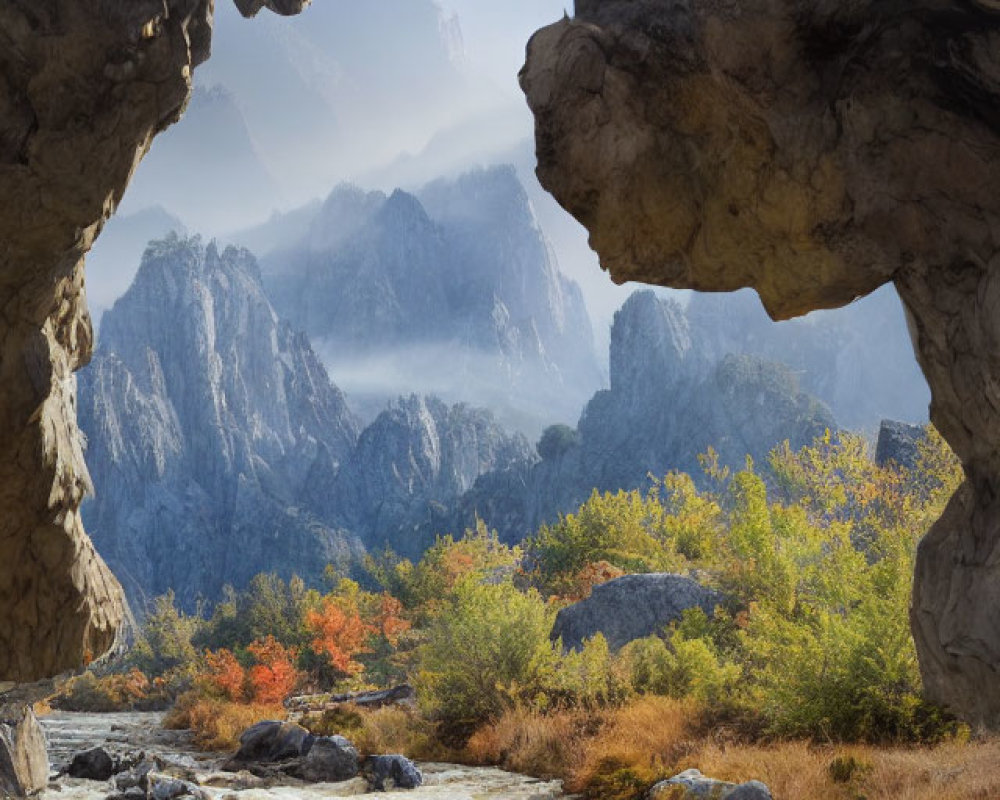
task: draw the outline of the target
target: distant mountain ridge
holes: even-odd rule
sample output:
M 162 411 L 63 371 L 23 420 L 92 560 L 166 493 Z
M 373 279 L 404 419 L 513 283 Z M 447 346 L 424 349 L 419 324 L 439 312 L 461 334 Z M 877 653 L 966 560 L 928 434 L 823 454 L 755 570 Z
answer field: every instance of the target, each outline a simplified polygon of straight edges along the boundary
M 473 171 L 453 181 L 436 181 L 415 195 L 398 190 L 389 195 L 344 185 L 332 191 L 298 244 L 263 256 L 264 284 L 278 311 L 302 326 L 314 340 L 336 380 L 354 399 L 370 396 L 377 407 L 393 396 L 414 391 L 441 394 L 445 399 L 492 406 L 505 421 L 538 431 L 546 422 L 574 419 L 588 396 L 602 383 L 590 322 L 579 287 L 562 274 L 536 221 L 526 195 L 512 166 Z M 381 376 L 371 365 L 381 365 Z
M 309 483 L 334 481 L 336 468 L 355 444 L 361 428 L 304 337 L 277 319 L 261 289 L 256 263 L 250 253 L 174 236 L 149 246 L 133 286 L 105 315 L 94 363 L 80 374 L 79 420 L 88 440 L 87 460 L 97 487 L 96 497 L 84 504 L 83 518 L 99 549 L 135 600 L 173 589 L 187 608 L 200 597 L 215 597 L 225 582 L 242 584 L 263 568 L 319 579 L 326 562 L 348 566 L 364 552 L 360 542 L 307 502 Z
M 225 583 L 242 587 L 257 572 L 274 571 L 318 584 L 328 563 L 351 573 L 368 547 L 391 545 L 411 554 L 421 547 L 423 524 L 449 506 L 483 474 L 534 457 L 525 437 L 505 432 L 488 411 L 414 396 L 394 402 L 365 431 L 348 408 L 344 394 L 332 383 L 306 337 L 278 317 L 264 293 L 256 260 L 248 251 L 173 235 L 149 244 L 133 285 L 106 315 L 93 362 L 80 373 L 79 414 L 96 493 L 83 507 L 83 517 L 98 549 L 121 578 L 129 598 L 141 611 L 146 599 L 171 589 L 184 609 L 218 598 Z
M 480 517 L 509 541 L 517 541 L 558 515 L 576 510 L 593 490 L 648 489 L 651 478 L 659 478 L 674 470 L 687 472 L 699 483 L 705 479 L 699 457 L 711 448 L 717 453 L 719 465 L 740 469 L 748 455 L 765 468 L 769 450 L 787 439 L 797 449 L 837 425 L 827 406 L 800 388 L 797 377 L 787 366 L 744 354 L 717 355 L 699 339 L 686 311 L 678 304 L 648 290 L 635 292 L 616 314 L 611 334 L 609 389 L 598 391 L 586 405 L 574 434 L 565 436 L 563 445 L 535 460 L 483 475 L 453 508 L 450 529 L 461 529 Z

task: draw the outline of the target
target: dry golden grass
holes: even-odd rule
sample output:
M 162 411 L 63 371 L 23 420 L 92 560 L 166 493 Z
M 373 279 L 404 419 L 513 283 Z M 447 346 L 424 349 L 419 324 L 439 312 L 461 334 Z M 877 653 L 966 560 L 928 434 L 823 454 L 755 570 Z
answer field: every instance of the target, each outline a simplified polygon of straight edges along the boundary
M 463 759 L 472 763 L 500 765 L 509 770 L 546 778 L 561 777 L 577 768 L 582 759 L 581 734 L 591 722 L 591 715 L 577 711 L 564 711 L 543 715 L 538 712 L 522 711 L 510 711 L 494 724 L 485 726 L 476 731 L 467 743 Z
M 361 724 L 347 735 L 363 754 L 387 753 L 401 753 L 418 760 L 454 760 L 455 754 L 437 740 L 434 726 L 416 712 L 404 708 L 388 706 L 380 709 L 360 711 Z
M 203 749 L 221 751 L 238 749 L 240 735 L 253 724 L 268 719 L 285 719 L 286 710 L 280 705 L 246 704 L 206 697 L 198 692 L 190 692 L 181 696 L 166 716 L 163 723 L 164 727 L 174 729 L 190 729 L 194 734 L 195 743 Z
M 540 777 L 562 777 L 568 790 L 603 800 L 641 797 L 643 790 L 657 780 L 693 767 L 712 777 L 739 782 L 758 778 L 783 800 L 1000 800 L 1000 739 L 983 739 L 967 743 L 955 741 L 931 747 L 818 746 L 801 740 L 764 745 L 729 742 L 700 733 L 699 713 L 693 705 L 664 698 L 646 697 L 621 708 L 597 713 L 563 711 L 544 714 L 516 710 L 476 732 L 469 742 L 464 756 L 471 762 L 493 764 Z M 830 769 L 836 759 L 840 770 Z
M 782 743 L 771 746 L 740 746 L 724 747 L 708 744 L 678 766 L 685 768 L 693 766 L 714 777 L 737 781 L 756 778 L 767 783 L 776 797 L 789 799 L 845 800 L 863 797 L 869 800 L 994 800 L 1000 797 L 1000 740 L 988 739 L 969 743 L 954 742 L 922 748 L 851 746 L 815 746 L 799 742 Z M 837 758 L 854 760 L 859 767 L 849 780 L 838 783 L 831 778 L 830 764 Z
M 349 704 L 344 704 L 332 710 L 319 714 L 307 715 L 298 721 L 316 735 L 344 735 L 364 754 L 383 753 L 401 753 L 420 760 L 455 760 L 461 755 L 449 749 L 438 740 L 435 726 L 415 711 L 399 706 L 389 706 L 378 709 L 367 709 Z

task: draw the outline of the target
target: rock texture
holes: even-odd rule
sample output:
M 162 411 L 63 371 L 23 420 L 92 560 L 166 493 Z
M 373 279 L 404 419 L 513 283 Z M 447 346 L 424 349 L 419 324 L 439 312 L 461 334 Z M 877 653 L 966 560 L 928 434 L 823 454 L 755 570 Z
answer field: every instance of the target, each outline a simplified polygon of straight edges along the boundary
M 212 0 L 42 0 L 31 3 L 5 3 L 0 10 L 0 180 L 7 209 L 0 217 L 0 303 L 4 320 L 0 338 L 0 454 L 3 518 L 0 529 L 0 680 L 33 680 L 73 668 L 105 651 L 112 643 L 123 612 L 120 589 L 85 535 L 77 509 L 89 485 L 75 420 L 75 386 L 72 373 L 89 360 L 93 337 L 83 289 L 83 259 L 155 135 L 179 117 L 190 94 L 192 70 L 210 55 Z M 299 0 L 269 0 L 279 11 L 292 12 L 304 4 Z
M 104 317 L 95 361 L 81 374 L 80 421 L 88 439 L 87 456 L 99 485 L 94 500 L 84 504 L 83 515 L 98 548 L 124 582 L 129 598 L 141 606 L 143 600 L 173 589 L 184 608 L 192 608 L 199 597 L 215 599 L 226 582 L 241 587 L 260 571 L 295 572 L 308 581 L 318 581 L 326 564 L 348 565 L 362 551 L 358 540 L 341 530 L 324 505 L 339 465 L 353 449 L 360 429 L 341 392 L 332 384 L 305 337 L 277 318 L 262 290 L 256 262 L 248 252 L 173 236 L 149 246 L 133 286 Z
M 503 419 L 531 428 L 575 416 L 588 395 L 602 383 L 580 287 L 561 273 L 512 166 L 476 171 L 452 181 L 438 181 L 413 194 L 398 190 L 388 196 L 343 185 L 332 192 L 313 220 L 309 234 L 293 247 L 262 259 L 265 285 L 278 311 L 297 322 L 312 337 L 338 383 L 356 400 L 369 396 L 380 408 L 388 397 L 411 391 L 436 394 L 448 400 L 492 406 Z
M 962 460 L 968 479 L 919 548 L 911 617 L 927 694 L 972 721 L 1000 727 L 1000 559 L 1000 344 L 1000 198 L 994 190 L 1000 176 L 1000 22 L 995 3 L 927 0 L 904 4 L 876 1 L 800 3 L 796 0 L 684 3 L 661 0 L 579 0 L 575 20 L 566 19 L 534 35 L 521 79 L 536 121 L 539 180 L 590 232 L 590 240 L 614 278 L 717 291 L 753 286 L 775 319 L 842 305 L 892 279 L 907 309 L 917 356 L 932 391 L 931 418 Z
M 696 769 L 689 769 L 677 775 L 657 783 L 648 791 L 647 800 L 773 800 L 769 787 L 759 781 L 754 780 L 739 784 L 708 778 Z
M 885 419 L 881 424 L 876 445 L 875 458 L 876 464 L 883 465 L 894 463 L 909 469 L 914 469 L 918 463 L 920 452 L 919 447 L 920 443 L 925 437 L 925 433 L 922 427 Z
M 719 594 L 702 586 L 688 577 L 666 573 L 652 573 L 622 576 L 594 587 L 590 597 L 561 609 L 557 615 L 551 634 L 553 640 L 560 639 L 566 649 L 581 649 L 585 640 L 602 633 L 613 651 L 634 640 L 661 633 L 672 623 L 680 620 L 686 609 L 698 607 L 710 616 L 722 599 Z
M 370 549 L 380 550 L 389 545 L 400 554 L 418 558 L 437 534 L 447 529 L 446 509 L 470 489 L 481 475 L 533 461 L 533 448 L 522 435 L 504 432 L 490 412 L 458 404 L 450 407 L 434 397 L 426 398 L 414 396 L 396 401 L 361 433 L 357 446 L 343 464 L 332 490 L 326 493 L 332 514 L 338 515 L 345 527 L 353 531 Z
M 48 780 L 48 761 L 45 735 L 31 708 L 22 710 L 16 719 L 0 722 L 0 796 L 22 797 L 34 794 L 46 787 Z
M 610 388 L 596 393 L 583 410 L 575 435 L 568 431 L 557 448 L 541 447 L 542 461 L 525 461 L 484 475 L 461 500 L 453 530 L 472 524 L 477 514 L 509 541 L 517 541 L 535 530 L 541 522 L 554 522 L 558 514 L 575 511 L 596 487 L 600 492 L 649 487 L 649 475 L 661 477 L 673 469 L 687 472 L 698 482 L 705 476 L 698 459 L 710 446 L 717 451 L 720 465 L 741 469 L 748 454 L 765 471 L 769 450 L 787 439 L 797 449 L 837 425 L 827 407 L 799 388 L 796 375 L 783 365 L 746 355 L 719 356 L 695 334 L 687 313 L 674 301 L 660 298 L 648 290 L 634 293 L 615 316 L 610 344 Z

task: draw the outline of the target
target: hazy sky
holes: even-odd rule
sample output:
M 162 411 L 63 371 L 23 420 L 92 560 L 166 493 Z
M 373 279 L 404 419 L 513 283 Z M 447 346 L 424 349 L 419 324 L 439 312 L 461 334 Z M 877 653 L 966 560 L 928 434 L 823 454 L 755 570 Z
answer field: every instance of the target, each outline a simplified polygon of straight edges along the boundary
M 540 28 L 561 18 L 566 10 L 571 10 L 572 3 L 561 0 L 507 0 L 503 2 L 488 2 L 484 0 L 437 0 L 446 14 L 457 13 L 460 20 L 468 58 L 474 67 L 481 70 L 506 91 L 520 96 L 516 76 L 524 60 L 524 48 L 531 34 Z
M 157 137 L 126 195 L 120 213 L 129 216 L 158 205 L 167 213 L 144 215 L 142 226 L 122 223 L 100 239 L 90 259 L 89 286 L 92 307 L 98 316 L 129 284 L 138 265 L 143 237 L 157 235 L 150 226 L 173 216 L 191 232 L 223 237 L 262 221 L 276 211 L 284 212 L 325 197 L 338 182 L 352 181 L 366 188 L 416 188 L 431 180 L 476 166 L 505 162 L 516 163 L 564 272 L 581 284 L 593 319 L 599 351 L 606 348 L 611 316 L 631 291 L 613 285 L 586 244 L 586 232 L 538 187 L 533 177 L 533 122 L 517 82 L 528 39 L 536 30 L 563 17 L 565 0 L 363 0 L 318 0 L 299 17 L 283 18 L 267 14 L 243 21 L 228 1 L 217 3 L 212 58 L 194 72 L 199 92 L 182 121 Z M 461 31 L 461 53 L 456 51 L 455 28 Z

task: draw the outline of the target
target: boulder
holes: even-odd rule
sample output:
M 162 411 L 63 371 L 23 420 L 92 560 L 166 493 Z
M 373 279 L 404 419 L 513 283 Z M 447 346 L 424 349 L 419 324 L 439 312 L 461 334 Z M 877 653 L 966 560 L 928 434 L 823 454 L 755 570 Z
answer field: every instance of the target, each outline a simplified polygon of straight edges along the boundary
M 399 754 L 370 756 L 366 759 L 364 765 L 364 775 L 373 791 L 384 791 L 395 788 L 412 789 L 419 787 L 423 782 L 423 775 L 413 762 Z
M 47 786 L 49 767 L 45 735 L 32 710 L 26 707 L 17 718 L 8 722 L 0 721 L 0 797 L 23 797 L 42 790 Z
M 159 773 L 149 773 L 149 786 L 147 793 L 148 800 L 172 800 L 183 797 L 194 797 L 200 800 L 210 800 L 210 795 L 192 782 Z
M 103 747 L 96 747 L 89 750 L 77 753 L 73 757 L 66 771 L 70 777 L 99 781 L 107 781 L 117 772 L 114 760 Z
M 144 759 L 125 771 L 119 772 L 114 778 L 114 784 L 119 793 L 127 793 L 137 791 L 144 795 L 149 785 L 149 776 L 158 766 L 152 759 Z
M 673 777 L 657 783 L 649 791 L 647 795 L 648 800 L 773 800 L 767 785 L 755 780 L 740 784 L 721 781 L 706 777 L 698 769 L 689 769 Z
M 357 776 L 359 771 L 359 754 L 350 742 L 342 736 L 317 737 L 306 755 L 297 765 L 286 771 L 293 776 L 309 782 L 336 782 L 348 780 Z
M 580 649 L 585 640 L 599 633 L 603 634 L 612 650 L 618 649 L 631 641 L 662 632 L 665 627 L 681 618 L 684 611 L 698 606 L 710 615 L 722 600 L 721 595 L 684 576 L 666 573 L 652 573 L 635 575 L 626 575 L 595 587 L 589 597 L 560 610 L 550 635 L 553 640 L 561 638 L 566 649 Z
M 271 720 L 259 722 L 247 729 L 240 737 L 240 748 L 232 760 L 243 763 L 271 763 L 306 756 L 313 746 L 316 737 L 303 727 L 294 723 Z

